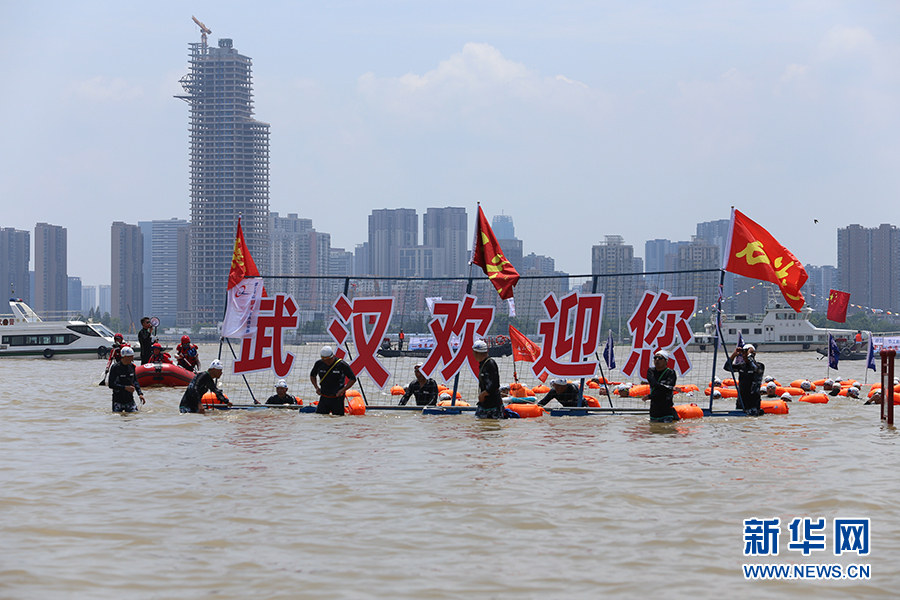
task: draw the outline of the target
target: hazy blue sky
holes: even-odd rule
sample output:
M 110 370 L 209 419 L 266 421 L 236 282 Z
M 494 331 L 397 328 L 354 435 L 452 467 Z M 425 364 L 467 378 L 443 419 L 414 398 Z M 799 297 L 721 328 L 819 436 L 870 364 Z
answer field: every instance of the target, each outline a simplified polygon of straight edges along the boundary
M 332 246 L 350 248 L 367 239 L 367 216 L 373 208 L 466 206 L 472 223 L 477 200 L 488 214 L 511 213 L 526 251 L 554 256 L 558 268 L 574 273 L 590 272 L 590 247 L 608 234 L 621 234 L 642 257 L 646 238 L 689 239 L 698 221 L 727 218 L 732 204 L 765 226 L 806 264 L 836 264 L 836 228 L 848 224 L 898 223 L 900 132 L 900 3 L 855 1 L 694 2 L 233 2 L 49 2 L 4 2 L 0 11 L 0 164 L 1 226 L 31 230 L 39 220 L 68 227 L 68 272 L 88 284 L 109 283 L 110 222 L 189 217 L 187 104 L 174 98 L 187 67 L 187 43 L 200 40 L 192 13 L 212 29 L 211 43 L 228 36 L 241 53 L 253 58 L 256 118 L 271 124 L 271 210 L 312 218 L 317 230 L 332 233 Z

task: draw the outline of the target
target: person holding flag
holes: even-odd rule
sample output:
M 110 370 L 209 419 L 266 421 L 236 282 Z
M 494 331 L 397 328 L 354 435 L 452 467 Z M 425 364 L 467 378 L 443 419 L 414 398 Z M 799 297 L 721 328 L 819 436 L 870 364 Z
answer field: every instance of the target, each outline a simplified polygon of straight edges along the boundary
M 738 390 L 738 396 L 736 400 L 736 409 L 745 411 L 749 416 L 758 416 L 764 413 L 760 410 L 761 400 L 761 391 L 765 369 L 764 364 L 756 361 L 756 354 L 755 347 L 749 343 L 735 349 L 724 365 L 725 370 L 739 373 Z M 741 363 L 736 362 L 738 357 L 742 358 Z

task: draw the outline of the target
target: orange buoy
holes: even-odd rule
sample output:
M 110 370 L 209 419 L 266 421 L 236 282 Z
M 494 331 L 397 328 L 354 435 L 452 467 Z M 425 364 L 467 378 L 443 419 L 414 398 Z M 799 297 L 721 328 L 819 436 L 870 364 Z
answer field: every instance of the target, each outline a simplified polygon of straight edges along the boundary
M 518 414 L 520 418 L 535 418 L 543 416 L 546 412 L 544 408 L 538 404 L 526 403 L 511 403 L 505 406 L 506 408 Z
M 801 396 L 807 394 L 804 390 L 798 387 L 784 387 L 782 393 L 786 392 L 793 396 Z
M 589 380 L 586 384 L 588 388 L 593 389 L 598 389 L 600 388 L 600 384 L 592 380 Z
M 347 403 L 345 406 L 345 414 L 356 415 L 364 415 L 366 412 L 366 406 L 361 396 L 353 396 L 347 395 L 346 398 Z
M 391 388 L 391 394 L 394 395 L 403 395 L 405 394 L 405 390 L 402 386 L 396 385 Z
M 736 398 L 738 395 L 738 390 L 735 388 L 727 388 L 717 387 L 716 390 L 720 393 L 722 398 Z M 709 396 L 711 392 L 710 388 L 706 388 L 704 391 L 705 395 Z
M 451 406 L 453 405 L 451 400 L 442 400 L 437 403 L 437 406 Z M 454 406 L 460 406 L 467 407 L 471 405 L 469 403 L 461 400 L 457 400 Z
M 819 379 L 812 382 L 814 386 L 822 386 L 826 380 L 827 379 Z
M 217 397 L 214 392 L 206 392 L 202 397 L 201 402 L 208 405 L 215 404 L 223 404 Z M 223 392 L 223 397 L 228 400 L 227 396 Z
M 761 409 L 768 414 L 788 414 L 789 412 L 788 404 L 783 400 L 762 400 L 760 404 Z
M 691 403 L 691 404 L 676 405 L 674 408 L 680 419 L 686 419 L 703 418 L 703 412 L 701 408 L 695 404 Z
M 511 396 L 518 398 L 528 397 L 528 392 L 535 393 L 531 391 L 531 390 L 520 385 L 518 388 L 514 389 L 511 388 Z
M 524 391 L 527 397 L 534 397 L 536 396 L 535 392 L 531 389 L 527 388 L 524 388 Z
M 544 385 L 538 385 L 531 388 L 534 393 L 536 394 L 541 393 L 539 394 L 544 394 L 549 393 L 550 389 L 548 386 Z
M 723 386 L 731 387 L 735 387 L 736 383 L 734 379 L 732 378 L 728 378 L 722 381 Z
M 588 407 L 601 407 L 601 403 L 600 403 L 599 399 L 589 396 L 584 396 L 585 402 Z
M 650 386 L 647 384 L 638 384 L 640 385 L 635 385 L 630 388 L 629 393 L 629 397 L 641 397 L 650 393 Z
M 354 389 L 350 389 L 344 394 L 349 397 L 351 396 L 360 397 L 362 396 L 362 395 L 360 390 Z
M 827 394 L 821 393 L 814 394 L 808 394 L 798 399 L 801 402 L 820 404 L 824 404 L 828 403 L 829 399 Z

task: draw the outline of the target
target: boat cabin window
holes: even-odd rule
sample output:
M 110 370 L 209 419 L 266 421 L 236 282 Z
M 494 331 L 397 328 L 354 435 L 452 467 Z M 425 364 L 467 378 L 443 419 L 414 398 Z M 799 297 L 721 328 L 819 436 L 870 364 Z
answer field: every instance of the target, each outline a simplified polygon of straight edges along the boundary
M 111 330 L 101 323 L 94 323 L 89 326 L 101 336 L 113 338 L 115 334 Z
M 729 334 L 736 334 L 736 329 L 732 328 L 730 329 L 729 330 Z
M 78 333 L 87 336 L 99 337 L 101 336 L 88 325 L 71 325 L 66 328 Z
M 741 331 L 742 334 L 749 334 L 750 331 L 749 328 L 742 328 Z
M 754 334 L 762 334 L 762 329 L 760 328 L 754 328 Z
M 2 343 L 11 346 L 34 346 L 65 345 L 69 344 L 80 338 L 73 334 L 56 334 L 52 335 L 6 335 L 2 336 Z

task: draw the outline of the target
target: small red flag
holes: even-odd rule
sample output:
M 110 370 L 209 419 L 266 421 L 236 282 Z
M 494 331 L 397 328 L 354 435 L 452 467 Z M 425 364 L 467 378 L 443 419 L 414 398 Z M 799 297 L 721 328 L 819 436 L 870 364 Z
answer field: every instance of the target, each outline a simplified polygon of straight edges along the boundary
M 533 362 L 539 359 L 541 352 L 540 347 L 529 339 L 512 325 L 509 325 L 509 331 L 514 361 L 520 361 Z
M 783 246 L 765 229 L 738 211 L 732 208 L 731 224 L 723 262 L 725 271 L 778 284 L 787 303 L 798 313 L 806 301 L 800 291 L 808 278 L 805 268 L 795 256 Z
M 845 323 L 850 297 L 850 293 L 831 289 L 830 291 L 827 312 L 826 316 L 828 320 L 835 322 Z
M 513 297 L 514 287 L 519 280 L 519 275 L 511 263 L 506 259 L 494 234 L 479 204 L 475 233 L 475 240 L 473 250 L 472 263 L 482 268 L 484 272 L 490 279 L 502 299 L 508 299 Z
M 260 277 L 259 272 L 246 244 L 242 230 L 240 217 L 239 216 L 237 227 L 232 260 L 227 289 L 229 290 L 240 283 L 243 279 L 251 277 Z

